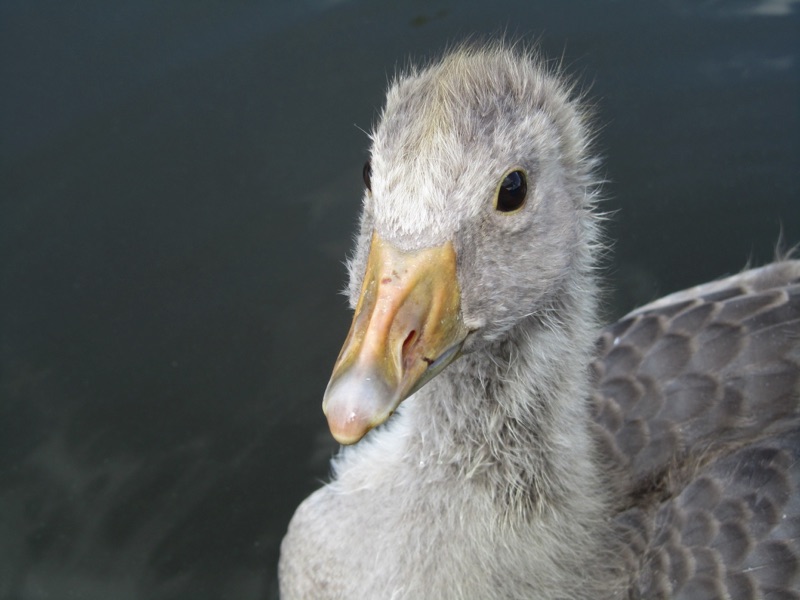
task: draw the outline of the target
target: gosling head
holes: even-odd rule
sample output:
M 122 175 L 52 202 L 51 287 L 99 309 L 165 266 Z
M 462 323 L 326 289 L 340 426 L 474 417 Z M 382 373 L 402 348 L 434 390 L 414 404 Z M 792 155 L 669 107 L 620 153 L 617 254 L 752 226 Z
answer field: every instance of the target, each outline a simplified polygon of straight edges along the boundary
M 463 47 L 434 65 L 398 78 L 389 90 L 364 172 L 365 188 L 359 238 L 350 266 L 349 296 L 356 315 L 322 402 L 332 433 L 340 443 L 354 443 L 374 427 L 386 421 L 399 404 L 461 354 L 502 338 L 516 323 L 548 303 L 574 271 L 592 266 L 587 249 L 594 241 L 592 160 L 587 156 L 588 134 L 583 113 L 569 95 L 571 90 L 534 55 L 498 45 L 478 48 Z

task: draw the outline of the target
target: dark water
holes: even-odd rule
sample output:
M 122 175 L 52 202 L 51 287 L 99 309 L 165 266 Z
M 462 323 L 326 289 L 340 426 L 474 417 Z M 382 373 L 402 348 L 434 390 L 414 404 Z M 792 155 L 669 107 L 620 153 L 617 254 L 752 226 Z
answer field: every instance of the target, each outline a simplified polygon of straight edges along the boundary
M 411 56 L 426 56 L 469 34 L 505 32 L 539 40 L 545 53 L 562 60 L 590 91 L 602 129 L 597 144 L 604 155 L 611 237 L 617 240 L 609 275 L 615 290 L 608 312 L 616 314 L 663 293 L 769 260 L 781 228 L 788 243 L 800 242 L 799 20 L 797 0 L 494 2 L 325 2 L 81 2 L 39 1 L 0 4 L 0 126 L 0 598 L 161 599 L 265 598 L 274 596 L 278 545 L 293 509 L 325 476 L 332 445 L 320 409 L 321 394 L 349 322 L 342 289 L 346 254 L 358 206 L 367 139 L 388 77 Z

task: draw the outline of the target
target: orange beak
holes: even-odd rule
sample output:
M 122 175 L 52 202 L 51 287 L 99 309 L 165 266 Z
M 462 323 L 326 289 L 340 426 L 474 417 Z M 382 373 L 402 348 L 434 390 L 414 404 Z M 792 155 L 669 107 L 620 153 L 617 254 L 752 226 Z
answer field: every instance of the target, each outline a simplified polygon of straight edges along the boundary
M 460 349 L 468 332 L 460 315 L 460 292 L 456 275 L 456 254 L 451 242 L 435 247 L 409 252 L 403 252 L 386 243 L 375 232 L 372 239 L 364 281 L 350 331 L 336 363 L 323 400 L 323 411 L 327 417 L 332 436 L 342 444 L 355 444 L 371 429 L 386 421 L 402 401 L 412 394 L 459 356 Z

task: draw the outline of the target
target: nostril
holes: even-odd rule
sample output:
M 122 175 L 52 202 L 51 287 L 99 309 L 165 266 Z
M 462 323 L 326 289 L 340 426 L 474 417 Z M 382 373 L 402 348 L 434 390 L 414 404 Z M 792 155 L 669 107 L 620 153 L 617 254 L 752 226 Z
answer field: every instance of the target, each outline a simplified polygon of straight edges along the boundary
M 416 340 L 417 336 L 417 331 L 415 330 L 410 331 L 403 344 L 402 349 L 402 354 L 404 357 L 407 355 L 410 348 Z

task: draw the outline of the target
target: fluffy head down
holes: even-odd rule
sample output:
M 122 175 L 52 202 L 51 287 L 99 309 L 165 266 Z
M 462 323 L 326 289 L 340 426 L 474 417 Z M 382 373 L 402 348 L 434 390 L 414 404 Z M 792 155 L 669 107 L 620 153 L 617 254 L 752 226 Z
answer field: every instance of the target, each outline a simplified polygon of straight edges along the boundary
M 532 53 L 499 45 L 462 47 L 434 64 L 399 77 L 391 86 L 382 116 L 372 136 L 370 185 L 364 197 L 360 234 L 350 266 L 350 300 L 358 302 L 373 233 L 400 252 L 453 244 L 461 315 L 467 334 L 463 355 L 407 400 L 386 426 L 340 454 L 334 464 L 335 480 L 306 501 L 297 512 L 282 549 L 282 591 L 287 598 L 333 597 L 418 598 L 599 598 L 616 588 L 616 579 L 602 575 L 607 492 L 594 468 L 585 400 L 588 396 L 587 367 L 594 341 L 596 291 L 593 270 L 598 235 L 593 159 L 588 154 L 589 133 L 585 116 L 565 83 Z M 507 174 L 520 170 L 528 181 L 525 203 L 509 211 L 497 210 L 498 191 Z
M 483 329 L 479 338 L 497 339 L 522 317 L 543 309 L 571 271 L 583 275 L 591 266 L 597 233 L 592 209 L 595 193 L 594 161 L 588 153 L 590 135 L 583 111 L 570 97 L 572 90 L 533 53 L 500 45 L 464 46 L 437 63 L 397 78 L 389 90 L 385 108 L 371 139 L 371 191 L 365 191 L 360 238 L 350 269 L 350 299 L 356 301 L 364 272 L 368 240 L 373 230 L 400 249 L 409 250 L 437 245 L 452 239 L 459 256 L 459 280 L 462 290 L 462 310 L 467 326 L 476 331 L 491 322 L 493 329 Z M 522 209 L 511 214 L 495 210 L 498 187 L 509 171 L 522 169 L 528 178 L 528 200 Z M 485 290 L 504 290 L 497 298 L 486 294 Z

